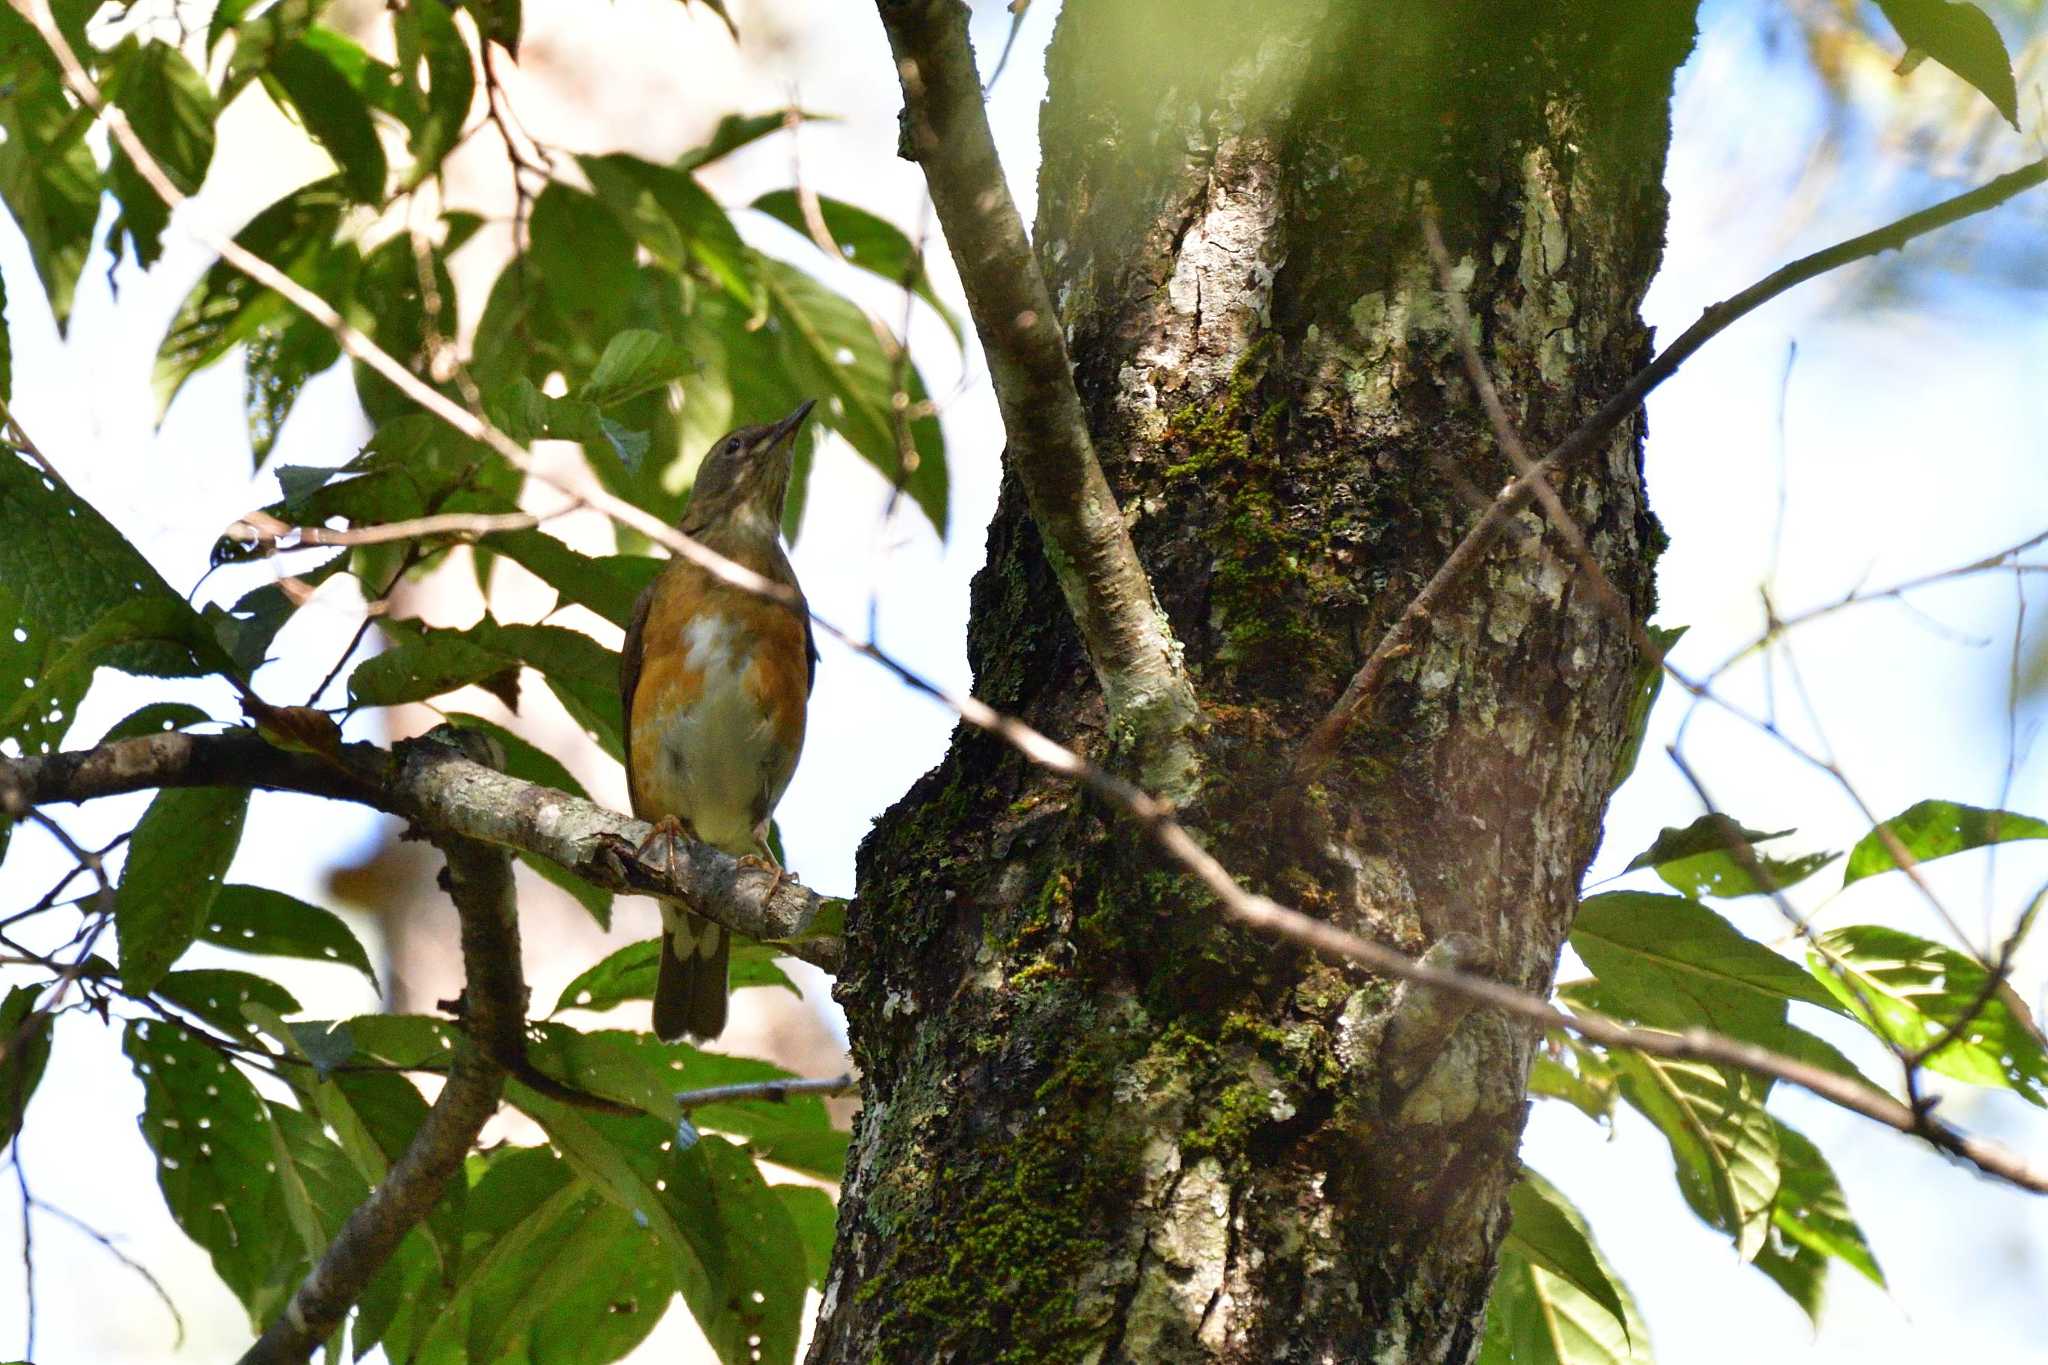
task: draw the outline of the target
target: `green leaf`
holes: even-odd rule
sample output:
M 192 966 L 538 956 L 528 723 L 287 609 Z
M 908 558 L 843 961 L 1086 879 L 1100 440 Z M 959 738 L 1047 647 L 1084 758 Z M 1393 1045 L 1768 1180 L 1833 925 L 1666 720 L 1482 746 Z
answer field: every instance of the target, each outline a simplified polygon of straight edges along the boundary
M 289 318 L 260 326 L 248 340 L 244 372 L 244 401 L 254 462 L 258 468 L 269 458 L 284 424 L 306 383 L 340 359 L 340 344 L 328 329 L 310 317 L 294 313 Z M 347 253 L 336 252 L 336 262 L 347 265 Z M 337 293 L 346 291 L 340 275 L 336 275 Z
M 670 271 L 684 272 L 694 268 L 704 272 L 753 315 L 758 317 L 762 302 L 756 271 L 757 257 L 743 243 L 724 208 L 688 173 L 640 160 L 625 154 L 580 157 L 578 161 L 599 199 L 617 215 L 618 222 Z
M 673 382 L 694 368 L 689 354 L 663 334 L 646 329 L 626 329 L 611 338 L 588 379 L 578 389 L 577 396 L 584 401 L 600 405 L 618 403 Z
M 337 915 L 280 891 L 250 885 L 234 884 L 221 888 L 201 931 L 202 940 L 246 953 L 331 962 L 357 969 L 376 987 L 378 978 L 361 943 Z
M 1520 1179 L 1509 1193 L 1511 1223 L 1504 1245 L 1518 1252 L 1528 1263 L 1563 1281 L 1591 1301 L 1608 1311 L 1626 1339 L 1628 1312 L 1621 1294 L 1596 1252 L 1581 1214 L 1551 1183 L 1525 1166 Z
M 129 37 L 111 54 L 105 91 L 127 116 L 139 139 L 176 188 L 189 196 L 198 190 L 213 157 L 218 106 L 208 82 L 172 44 Z M 170 211 L 116 141 L 111 152 L 109 182 L 123 208 L 113 233 L 128 232 L 139 263 L 146 268 L 159 259 L 161 236 Z
M 35 1012 L 36 1001 L 43 992 L 41 985 L 19 985 L 12 988 L 0 1005 L 0 1150 L 4 1150 L 20 1130 L 25 1111 L 45 1071 L 50 1051 L 50 1014 Z
M 118 888 L 115 920 L 119 946 L 119 963 L 126 988 L 137 993 L 152 992 L 204 926 L 241 838 L 249 797 L 247 789 L 193 788 L 159 791 L 135 829 Z
M 500 44 L 517 61 L 522 27 L 522 0 L 462 0 L 463 9 L 469 10 L 483 40 Z
M 2017 117 L 2017 92 L 2009 53 L 1994 22 L 1974 4 L 1949 0 L 1878 0 L 1879 6 L 1907 45 L 1906 62 L 1910 62 L 1916 52 L 1930 56 L 1982 93 L 2017 131 L 2020 127 Z
M 415 162 L 404 183 L 407 190 L 416 187 L 436 172 L 447 153 L 458 143 L 475 95 L 475 75 L 470 52 L 447 7 L 438 0 L 416 0 L 398 14 L 401 52 L 415 45 L 424 63 L 426 82 L 423 118 L 412 127 L 411 150 Z M 410 60 L 400 65 L 408 85 L 417 85 L 417 66 Z
M 1764 1088 L 1752 1078 L 1703 1064 L 1622 1051 L 1608 1053 L 1625 1098 L 1657 1126 L 1671 1147 L 1680 1190 L 1700 1218 L 1730 1235 L 1744 1261 L 1753 1259 L 1765 1244 L 1781 1176 L 1773 1122 L 1762 1106 Z
M 1532 1063 L 1528 1088 L 1532 1095 L 1561 1100 L 1571 1105 L 1596 1122 L 1605 1123 L 1610 1121 L 1617 1095 L 1611 1073 L 1589 1074 L 1585 1068 L 1576 1069 L 1544 1052 L 1539 1052 Z
M 1841 1013 L 1837 1001 L 1794 962 L 1745 936 L 1707 906 L 1682 897 L 1633 892 L 1611 892 L 1584 899 L 1571 931 L 1571 944 L 1624 1011 L 1659 1027 L 1685 1027 L 1696 1023 L 1749 1037 L 1759 1020 L 1783 1022 L 1785 1001 L 1796 1000 Z
M 728 114 L 722 117 L 706 143 L 683 154 L 670 164 L 677 171 L 690 172 L 784 128 L 794 118 L 799 121 L 832 121 L 829 116 L 802 111 L 779 110 L 755 115 Z
M 97 743 L 102 746 L 125 739 L 155 735 L 186 728 L 198 724 L 211 723 L 212 719 L 203 709 L 187 703 L 162 702 L 145 705 L 111 727 Z
M 1666 883 L 1687 895 L 1731 898 L 1782 890 L 1808 877 L 1837 854 L 1818 853 L 1787 860 L 1774 859 L 1756 851 L 1754 844 L 1784 837 L 1793 831 L 1762 832 L 1748 829 L 1724 815 L 1710 812 L 1683 829 L 1665 828 L 1651 847 L 1629 862 L 1625 872 L 1651 866 Z M 1766 874 L 1763 882 L 1752 872 L 1752 862 Z
M 564 987 L 551 1014 L 574 1008 L 598 1013 L 630 1001 L 652 1000 L 662 940 L 658 937 L 626 945 L 587 970 Z M 765 945 L 742 941 L 732 944 L 731 985 L 735 989 L 753 986 L 778 986 L 800 995 L 790 978 L 774 962 L 774 951 Z
M 1802 1245 L 1823 1256 L 1841 1260 L 1882 1288 L 1887 1282 L 1861 1229 L 1853 1217 L 1832 1168 L 1814 1144 L 1801 1133 L 1774 1118 L 1782 1177 L 1772 1214 L 1775 1235 Z
M 922 253 L 898 227 L 862 208 L 823 196 L 818 196 L 819 215 L 844 260 L 900 286 L 907 286 L 934 310 L 952 333 L 956 343 L 965 344 L 960 318 L 940 300 L 922 263 Z M 810 234 L 796 189 L 784 189 L 763 194 L 750 205 L 810 239 Z
M 0 707 L 0 734 L 23 735 L 62 722 L 66 698 L 81 697 L 89 687 L 94 669 L 102 664 L 125 666 L 126 670 L 167 677 L 217 673 L 232 677 L 239 672 L 202 621 L 182 599 L 168 594 L 145 594 L 114 605 L 83 633 L 67 641 L 41 664 L 40 677 L 26 671 L 12 705 Z
M 2048 823 L 2030 816 L 1939 800 L 1920 801 L 1862 838 L 1851 850 L 1844 871 L 1844 885 L 1900 866 L 1885 835 L 1889 834 L 1917 864 L 1977 848 L 2013 841 L 2048 838 Z
M 1825 1296 L 1828 1259 L 1806 1245 L 1781 1237 L 1774 1226 L 1773 1233 L 1751 1264 L 1771 1280 L 1805 1312 L 1811 1324 L 1818 1329 Z
M 1621 1301 L 1623 1320 L 1561 1276 L 1534 1263 L 1511 1243 L 1503 1246 L 1476 1365 L 1653 1365 L 1648 1333 L 1625 1287 L 1609 1266 L 1574 1211 L 1566 1207 L 1566 1215 L 1581 1234 L 1597 1268 Z
M 389 705 L 426 700 L 483 681 L 509 666 L 505 654 L 476 643 L 463 632 L 435 630 L 366 659 L 354 669 L 347 684 L 353 705 Z
M 831 1196 L 818 1187 L 776 1183 L 768 1188 L 782 1201 L 802 1243 L 809 1280 L 812 1287 L 822 1292 L 828 1275 L 831 1255 L 836 1239 L 837 1208 Z
M 487 620 L 472 632 L 489 646 L 536 669 L 575 719 L 598 738 L 607 751 L 618 756 L 624 719 L 618 690 L 619 655 L 579 632 L 560 627 L 541 625 L 495 625 Z
M 1646 735 L 1651 713 L 1662 686 L 1665 673 L 1660 659 L 1643 658 L 1636 661 L 1634 681 L 1625 731 L 1626 739 L 1617 760 L 1614 777 L 1609 788 L 1610 794 L 1622 785 L 1635 770 Z M 1689 628 L 1684 626 L 1669 628 L 1650 626 L 1645 628 L 1647 637 L 1663 655 L 1668 655 Z
M 222 261 L 214 264 L 186 298 L 159 347 L 153 378 L 160 418 L 190 376 L 256 336 L 264 327 L 287 318 L 290 308 L 282 298 Z M 262 211 L 234 237 L 235 242 L 316 291 L 333 272 L 331 240 L 351 197 L 331 178 L 294 190 Z
M 53 69 L 41 68 L 0 82 L 0 195 L 20 228 L 61 335 L 68 324 L 76 283 L 91 250 L 102 188 L 98 167 L 83 137 L 93 120 L 71 103 Z
M 280 1308 L 308 1264 L 289 1212 L 272 1124 L 262 1099 L 242 1073 L 181 1030 L 158 1021 L 142 1020 L 127 1025 L 123 1046 L 146 1090 L 141 1130 L 158 1159 L 158 1181 L 172 1216 L 188 1236 L 208 1253 L 218 1275 L 259 1324 Z
M 791 266 L 762 257 L 757 268 L 769 294 L 771 322 L 787 377 L 798 387 L 822 400 L 818 418 L 842 434 L 860 455 L 894 485 L 900 485 L 944 538 L 948 512 L 948 481 L 943 444 L 936 419 L 927 415 L 907 422 L 913 463 L 908 469 L 899 452 L 895 418 L 896 367 L 885 354 L 866 316 L 856 306 Z M 913 408 L 927 396 L 915 366 L 905 363 L 902 375 L 903 390 Z
M 538 1120 L 575 1171 L 653 1231 L 665 1250 L 670 1271 L 703 1332 L 723 1362 L 788 1362 L 794 1358 L 806 1274 L 803 1250 L 787 1211 L 761 1179 L 751 1156 L 718 1138 L 705 1138 L 685 1148 L 674 1142 L 669 1126 L 654 1118 L 624 1118 L 580 1112 L 542 1097 L 515 1082 L 507 1090 L 517 1105 Z
M 637 283 L 632 241 L 610 211 L 595 198 L 556 182 L 548 185 L 535 200 L 529 222 L 528 264 L 537 279 L 528 282 L 542 291 L 548 307 L 566 330 L 581 337 L 593 348 L 627 326 Z
M 485 538 L 483 543 L 509 558 L 555 589 L 561 602 L 582 605 L 620 628 L 628 624 L 637 596 L 661 569 L 662 561 L 642 555 L 587 556 L 567 546 L 564 542 L 537 529 L 495 533 Z
M 489 735 L 498 743 L 505 755 L 503 771 L 512 776 L 571 794 L 587 800 L 589 796 L 586 790 L 560 761 L 522 737 L 491 721 L 467 713 L 449 712 L 442 717 L 449 723 Z
M 196 969 L 168 972 L 153 993 L 181 1008 L 237 1043 L 252 1043 L 261 1031 L 249 1007 L 276 1016 L 299 1011 L 297 1000 L 273 981 L 247 973 L 220 969 Z
M 301 41 L 286 45 L 273 56 L 267 73 L 288 112 L 295 113 L 313 139 L 333 158 L 351 195 L 366 205 L 382 205 L 389 167 L 365 98 L 336 65 L 329 49 Z
M 0 276 L 0 403 L 12 402 L 12 361 L 9 328 L 6 320 L 7 306 L 7 295 L 4 278 Z
M 2009 982 L 1987 992 L 1986 969 L 1960 953 L 1907 933 L 1876 925 L 1852 925 L 1821 935 L 1808 961 L 1812 974 L 1854 1015 L 1882 1037 L 1915 1052 L 1940 1045 L 1925 1061 L 1929 1069 L 1975 1085 L 2013 1090 L 2034 1103 L 2048 1108 L 2048 1058 L 2040 1031 Z

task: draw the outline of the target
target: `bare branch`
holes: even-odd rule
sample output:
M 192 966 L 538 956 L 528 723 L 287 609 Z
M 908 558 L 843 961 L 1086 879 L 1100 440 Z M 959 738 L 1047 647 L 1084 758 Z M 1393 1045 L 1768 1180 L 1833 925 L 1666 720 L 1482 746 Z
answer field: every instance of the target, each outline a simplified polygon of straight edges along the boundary
M 857 1081 L 850 1072 L 833 1077 L 817 1079 L 795 1078 L 721 1085 L 676 1093 L 675 1100 L 679 1107 L 686 1110 L 707 1105 L 749 1100 L 784 1102 L 792 1096 L 811 1094 L 826 1096 L 844 1095 L 854 1089 Z
M 492 1057 L 522 1054 L 527 991 L 522 977 L 514 880 L 507 851 L 439 831 L 434 837 L 447 861 L 446 887 L 459 913 L 465 974 L 464 1035 L 450 1064 L 449 1079 L 405 1151 L 362 1203 L 352 1210 L 339 1233 L 285 1307 L 241 1359 L 242 1365 L 275 1365 L 304 1361 L 339 1329 L 347 1313 L 410 1230 L 428 1216 L 449 1180 L 458 1174 L 480 1130 L 498 1107 L 507 1072 Z
M 2048 160 L 2042 160 L 1891 224 L 1794 261 L 1730 298 L 1714 305 L 1531 469 L 1501 490 L 1435 573 L 1381 637 L 1331 709 L 1310 732 L 1295 766 L 1296 782 L 1311 782 L 1325 767 L 1346 730 L 1375 695 L 1390 663 L 1413 648 L 1415 633 L 1465 580 L 1504 530 L 1507 520 L 1536 496 L 1538 484 L 1591 451 L 1638 408 L 1646 396 L 1667 379 L 1700 348 L 1739 319 L 1800 283 L 1860 259 L 1901 247 L 1920 235 L 1992 209 L 2048 179 Z
M 1182 791 L 1195 773 L 1191 736 L 1200 708 L 1172 634 L 1097 459 L 1056 311 L 997 158 L 968 36 L 968 9 L 958 0 L 882 0 L 879 7 L 907 105 L 902 154 L 922 165 L 936 210 L 959 269 L 1006 428 L 1009 466 L 1017 475 L 1117 726 L 1132 735 L 1146 784 L 1172 792 Z

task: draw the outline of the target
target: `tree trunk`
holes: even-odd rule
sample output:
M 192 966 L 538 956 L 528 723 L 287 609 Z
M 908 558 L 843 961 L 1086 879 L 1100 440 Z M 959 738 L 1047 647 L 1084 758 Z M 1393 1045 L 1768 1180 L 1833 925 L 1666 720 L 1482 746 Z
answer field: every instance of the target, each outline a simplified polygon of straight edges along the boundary
M 1356 932 L 1545 991 L 1624 751 L 1636 661 L 1629 631 L 1563 557 L 1525 540 L 1498 548 L 1395 668 L 1331 764 L 1306 791 L 1289 779 L 1302 740 L 1365 655 L 1509 472 L 1463 375 L 1417 215 L 1436 209 L 1496 382 L 1532 451 L 1566 433 L 1648 357 L 1638 306 L 1662 247 L 1669 90 L 1692 38 L 1693 2 L 1484 0 L 1067 0 L 1051 50 L 1037 244 L 1069 335 L 1097 446 L 1203 693 L 1205 780 L 1185 819 L 1248 884 Z M 945 760 L 885 816 L 863 849 L 842 985 L 864 1097 L 812 1361 L 1468 1361 L 1476 1353 L 1516 1162 L 1535 1032 L 1235 929 L 1128 824 L 987 737 L 963 729 Z M 1114 766 L 1120 750 L 1015 485 L 1006 486 L 973 597 L 970 644 L 979 695 Z M 1646 616 L 1658 533 L 1642 499 L 1637 421 L 1563 481 L 1561 491 L 1614 584 Z

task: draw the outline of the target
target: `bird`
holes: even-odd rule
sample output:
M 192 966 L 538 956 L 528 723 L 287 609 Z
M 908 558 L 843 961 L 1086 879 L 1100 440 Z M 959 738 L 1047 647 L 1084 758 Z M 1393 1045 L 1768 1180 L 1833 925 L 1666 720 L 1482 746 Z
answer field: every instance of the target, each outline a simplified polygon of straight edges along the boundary
M 800 586 L 782 544 L 780 529 L 798 434 L 815 401 L 804 402 L 779 422 L 737 428 L 714 444 L 700 465 L 678 529 L 698 543 L 791 590 L 794 598 L 779 601 L 728 583 L 681 555 L 671 556 L 635 602 L 621 654 L 625 768 L 633 812 L 656 826 L 637 852 L 643 859 L 663 843 L 672 865 L 678 838 L 689 837 L 784 876 L 768 844 L 769 821 L 799 762 L 818 656 Z M 728 929 L 682 906 L 662 901 L 663 935 L 653 1002 L 653 1030 L 663 1041 L 714 1039 L 726 1026 L 730 940 Z

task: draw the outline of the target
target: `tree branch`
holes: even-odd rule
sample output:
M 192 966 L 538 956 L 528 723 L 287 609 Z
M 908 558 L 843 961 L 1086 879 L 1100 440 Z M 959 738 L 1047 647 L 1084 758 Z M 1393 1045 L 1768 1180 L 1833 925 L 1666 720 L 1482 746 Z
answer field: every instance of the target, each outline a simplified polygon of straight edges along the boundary
M 527 992 L 521 970 L 516 900 L 509 854 L 505 850 L 443 831 L 433 837 L 447 859 L 443 885 L 458 909 L 465 974 L 464 1036 L 451 1060 L 448 1081 L 402 1155 L 364 1201 L 351 1212 L 337 1236 L 283 1310 L 244 1355 L 240 1365 L 276 1365 L 304 1361 L 338 1330 L 346 1315 L 407 1234 L 431 1212 L 450 1178 L 457 1176 L 479 1132 L 498 1106 L 507 1071 L 493 1057 L 522 1053 Z
M 960 0 L 878 0 L 906 103 L 903 154 L 923 166 L 934 205 L 958 267 L 1004 420 L 1009 457 L 1116 724 L 1134 739 L 1140 772 L 1148 786 L 1174 794 L 1185 789 L 1196 768 L 1191 734 L 1200 711 L 1180 653 L 1097 459 L 1056 311 L 997 158 L 968 36 L 968 9 Z
M 747 937 L 784 944 L 788 953 L 832 972 L 839 963 L 840 941 L 834 936 L 804 937 L 825 900 L 800 884 L 701 844 L 679 840 L 675 866 L 640 859 L 635 852 L 653 827 L 590 802 L 495 771 L 438 742 L 410 741 L 389 752 L 371 744 L 344 744 L 334 760 L 276 748 L 248 729 L 213 735 L 170 733 L 138 737 L 93 749 L 0 761 L 0 811 L 17 817 L 36 806 L 166 787 L 225 786 L 297 792 L 356 802 L 408 819 L 432 836 L 454 835 L 548 858 L 592 884 L 620 893 L 676 900 Z
M 1327 764 L 1347 729 L 1375 695 L 1389 664 L 1412 648 L 1417 631 L 1467 577 L 1500 536 L 1509 518 L 1527 504 L 1546 480 L 1596 447 L 1695 352 L 1739 319 L 1797 285 L 1859 259 L 1900 248 L 1921 235 L 1991 209 L 2048 180 L 2048 158 L 1887 225 L 1796 260 L 1726 300 L 1707 307 L 1702 316 L 1535 465 L 1501 490 L 1435 573 L 1381 637 L 1336 702 L 1307 737 L 1293 772 L 1297 783 L 1312 781 Z

